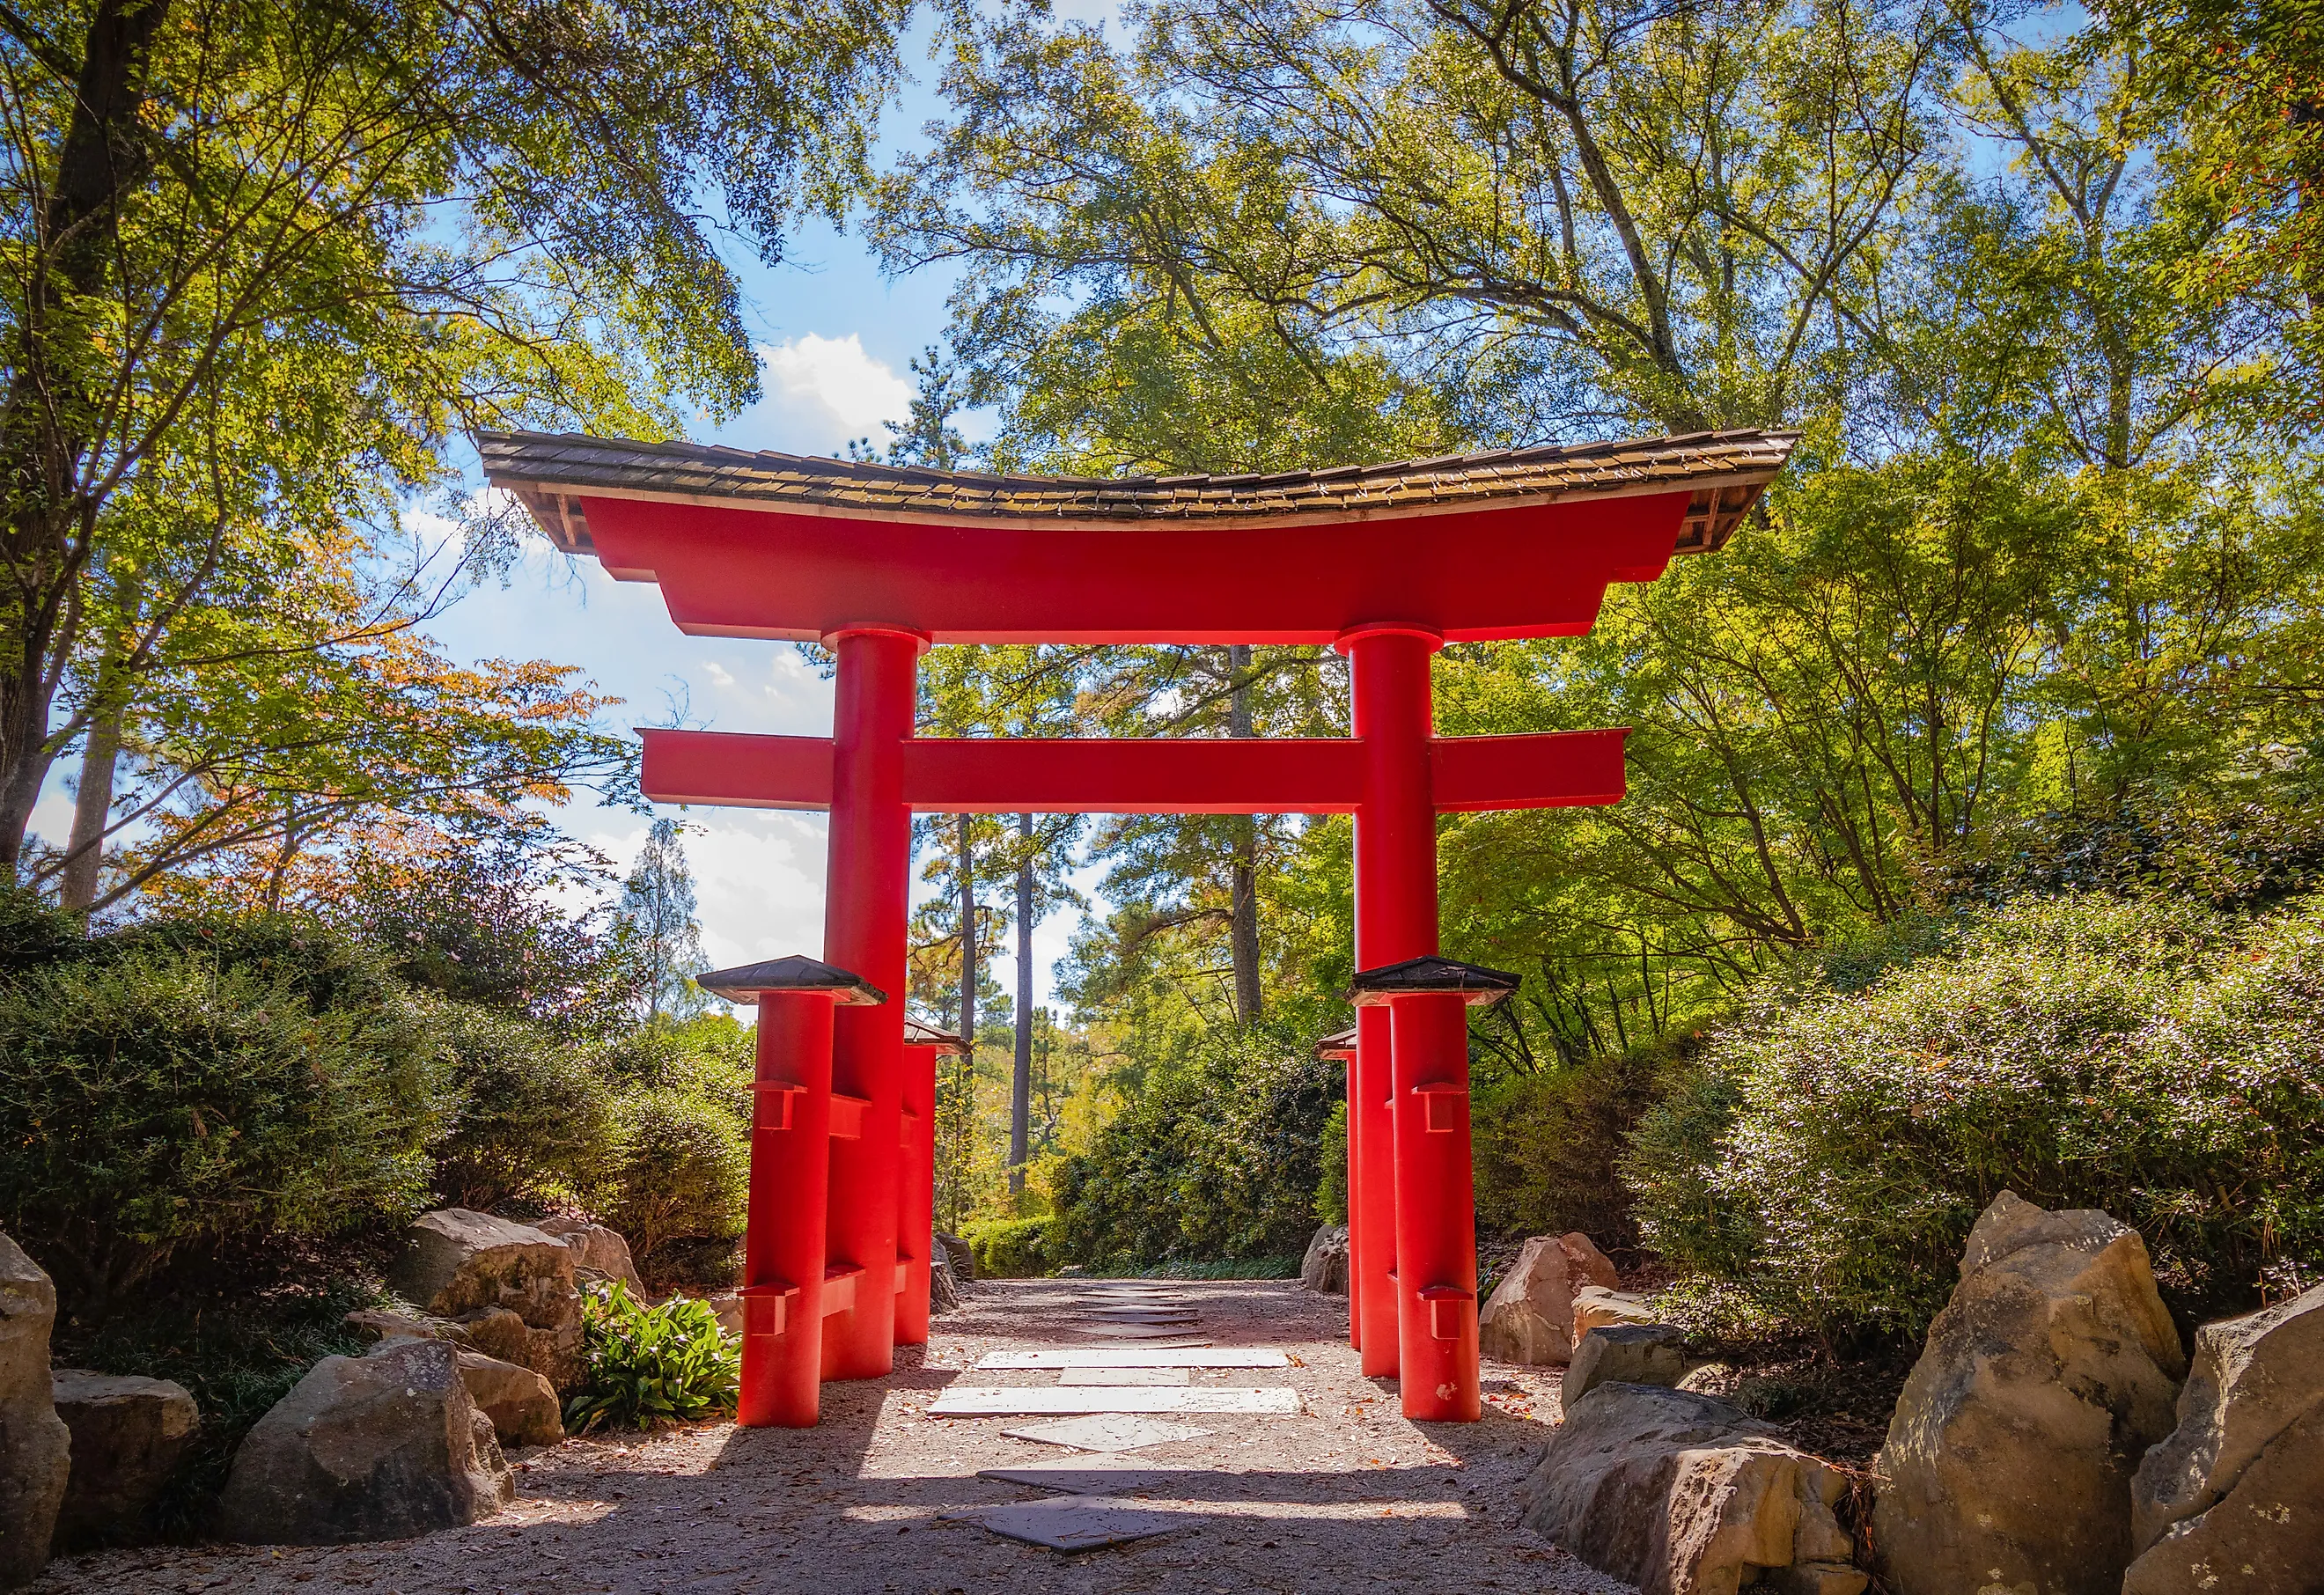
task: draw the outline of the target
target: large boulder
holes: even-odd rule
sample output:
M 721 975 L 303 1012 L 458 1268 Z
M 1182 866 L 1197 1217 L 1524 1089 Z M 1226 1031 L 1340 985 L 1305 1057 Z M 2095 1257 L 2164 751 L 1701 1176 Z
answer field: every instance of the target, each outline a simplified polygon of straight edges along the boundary
M 1592 1286 L 1611 1288 L 1618 1282 L 1613 1265 L 1583 1233 L 1572 1232 L 1561 1236 L 1526 1239 L 1513 1266 L 1489 1296 L 1480 1318 L 1480 1350 L 1486 1356 L 1517 1364 L 1561 1366 L 1569 1362 L 1578 1336 L 1572 1318 L 1575 1291 Z
M 2176 1595 L 2203 1590 L 2275 1595 L 2324 1591 L 2324 1285 L 2289 1301 L 2198 1330 L 2190 1372 L 2178 1401 L 2178 1426 L 2143 1457 L 2132 1484 L 2133 1561 L 2123 1585 L 2125 1595 Z
M 1733 1595 L 1745 1583 L 1821 1595 L 1858 1595 L 1868 1581 L 1851 1567 L 1852 1542 L 1834 1511 L 1846 1485 L 1835 1469 L 1786 1443 L 1776 1430 L 1711 1397 L 1668 1388 L 1614 1382 L 1601 1384 L 1568 1407 L 1527 1483 L 1522 1523 L 1592 1566 L 1637 1585 L 1646 1595 Z
M 190 1443 L 198 1424 L 198 1407 L 189 1392 L 173 1381 L 138 1376 L 114 1376 L 80 1369 L 58 1369 L 51 1376 L 55 1410 L 70 1433 L 69 1476 L 56 1532 L 62 1544 L 120 1543 L 149 1536 L 151 1509 Z
M 1662 1319 L 1650 1299 L 1641 1295 L 1591 1285 L 1575 1290 L 1572 1312 L 1573 1342 L 1577 1347 L 1591 1331 L 1606 1327 L 1657 1325 Z
M 445 1209 L 423 1214 L 410 1226 L 408 1249 L 391 1271 L 389 1284 L 422 1310 L 466 1327 L 454 1336 L 486 1356 L 523 1363 L 564 1389 L 577 1378 L 582 1337 L 575 1251 L 562 1240 L 535 1228 L 464 1209 Z
M 2136 1232 L 2096 1210 L 2049 1212 L 2004 1191 L 1975 1224 L 1960 1266 L 1960 1282 L 1930 1329 L 1924 1351 L 1902 1391 L 1881 1454 L 1873 1535 L 1898 1595 L 1951 1595 L 1990 1588 L 2052 1595 L 2116 1595 L 2132 1554 L 2130 1479 L 2145 1450 L 2172 1429 L 2172 1406 L 2185 1363 L 2178 1336 L 2157 1293 L 2145 1248 Z
M 1350 1249 L 1348 1226 L 1328 1225 L 1317 1229 L 1305 1252 L 1300 1273 L 1303 1287 L 1320 1294 L 1348 1295 L 1349 1289 Z
M 398 1338 L 362 1358 L 326 1357 L 254 1425 L 235 1453 L 219 1510 L 224 1537 L 244 1543 L 314 1544 L 404 1538 L 478 1521 L 513 1498 L 513 1480 L 488 1419 L 469 1396 L 452 1346 L 441 1341 Z
M 961 1299 L 960 1282 L 954 1268 L 950 1249 L 942 1241 L 931 1237 L 930 1308 L 932 1314 L 948 1312 L 958 1308 Z M 739 1322 L 735 1332 L 740 1333 Z
M 935 1231 L 935 1239 L 943 1245 L 951 1258 L 957 1279 L 965 1282 L 973 1282 L 976 1277 L 973 1253 L 968 1243 L 959 1236 L 945 1231 Z
M 455 1354 L 460 1377 L 472 1400 L 491 1423 L 497 1439 L 504 1445 L 552 1445 L 565 1438 L 557 1392 L 544 1377 L 529 1368 L 462 1349 Z
M 622 1284 L 632 1296 L 642 1301 L 648 1297 L 647 1287 L 636 1269 L 628 1243 L 619 1232 L 605 1225 L 555 1217 L 536 1225 L 542 1232 L 562 1239 L 575 1254 L 576 1270 L 580 1277 Z
M 66 1493 L 69 1464 L 69 1434 L 55 1411 L 51 1380 L 50 1341 L 57 1307 L 53 1282 L 8 1236 L 0 1232 L 0 1589 L 12 1588 L 32 1580 L 48 1563 L 57 1518 Z
M 1685 1370 L 1683 1357 L 1683 1331 L 1668 1324 L 1596 1326 L 1582 1336 L 1560 1388 L 1562 1404 L 1569 1407 L 1599 1384 L 1612 1382 L 1667 1387 L 1677 1386 Z

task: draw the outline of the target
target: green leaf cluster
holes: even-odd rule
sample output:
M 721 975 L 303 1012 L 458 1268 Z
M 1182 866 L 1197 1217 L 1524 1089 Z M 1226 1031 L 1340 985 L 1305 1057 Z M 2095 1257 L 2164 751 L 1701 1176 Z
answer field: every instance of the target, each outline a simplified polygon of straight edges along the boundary
M 566 1404 L 565 1421 L 568 1431 L 582 1434 L 602 1427 L 644 1430 L 732 1415 L 739 1397 L 740 1342 L 724 1332 L 713 1309 L 702 1300 L 679 1295 L 651 1306 L 635 1301 L 621 1282 L 590 1286 L 584 1293 L 582 1367 L 579 1388 Z

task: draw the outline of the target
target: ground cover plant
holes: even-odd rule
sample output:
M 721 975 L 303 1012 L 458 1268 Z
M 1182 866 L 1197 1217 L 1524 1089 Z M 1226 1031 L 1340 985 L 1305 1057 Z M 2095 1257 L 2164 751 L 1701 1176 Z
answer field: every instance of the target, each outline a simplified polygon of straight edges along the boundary
M 725 1333 L 711 1306 L 698 1299 L 678 1295 L 659 1304 L 640 1303 L 619 1281 L 592 1286 L 584 1293 L 584 1349 L 580 1385 L 566 1404 L 565 1424 L 575 1434 L 603 1427 L 645 1429 L 733 1414 L 738 1397 L 740 1340 Z

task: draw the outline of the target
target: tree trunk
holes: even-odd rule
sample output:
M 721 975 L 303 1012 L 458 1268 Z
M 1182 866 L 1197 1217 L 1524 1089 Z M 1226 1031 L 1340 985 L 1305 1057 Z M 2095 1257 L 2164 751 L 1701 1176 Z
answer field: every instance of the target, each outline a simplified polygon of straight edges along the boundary
M 970 815 L 963 814 L 958 816 L 956 863 L 959 896 L 958 907 L 961 960 L 960 1030 L 973 1066 L 976 1031 L 976 994 L 979 967 Z
M 82 475 L 96 424 L 86 386 L 88 349 L 51 346 L 51 338 L 84 339 L 78 304 L 106 293 L 122 198 L 147 171 L 142 114 L 152 39 L 168 9 L 168 0 L 100 0 L 85 37 L 70 116 L 47 189 L 36 204 L 37 253 L 29 268 L 16 347 L 8 350 L 10 373 L 0 410 L 0 473 L 10 503 L 1 553 L 11 578 L 0 626 L 12 641 L 0 663 L 0 871 L 15 879 L 33 805 L 55 754 L 48 741 L 56 659 L 71 642 L 72 594 L 87 556 Z
M 1018 816 L 1022 851 L 1016 877 L 1017 985 L 1010 1120 L 1010 1188 L 1013 1195 L 1024 1190 L 1026 1163 L 1029 1154 L 1029 1119 L 1033 1028 L 1033 991 L 1032 960 L 1034 880 L 1034 816 L 1026 813 Z
M 1238 1021 L 1248 1025 L 1261 1019 L 1263 1000 L 1260 981 L 1260 954 L 1255 880 L 1257 826 L 1255 817 L 1248 815 L 1234 817 L 1234 855 L 1231 871 L 1231 954 Z M 1254 734 L 1249 677 L 1252 649 L 1240 643 L 1228 649 L 1229 667 L 1233 678 L 1230 704 L 1230 735 L 1245 739 Z
M 83 752 L 73 822 L 68 846 L 69 859 L 60 879 L 60 903 L 68 911 L 85 914 L 96 898 L 113 794 L 124 715 L 118 705 L 102 708 L 89 726 Z

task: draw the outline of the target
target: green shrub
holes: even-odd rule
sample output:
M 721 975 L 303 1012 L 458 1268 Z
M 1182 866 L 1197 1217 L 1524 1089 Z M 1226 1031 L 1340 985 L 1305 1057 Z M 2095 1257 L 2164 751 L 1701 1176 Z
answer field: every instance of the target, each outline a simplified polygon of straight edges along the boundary
M 746 1128 L 724 1103 L 675 1089 L 646 1089 L 615 1100 L 618 1144 L 611 1172 L 612 1198 L 605 1221 L 627 1238 L 641 1273 L 650 1280 L 677 1277 L 678 1259 L 689 1242 L 709 1241 L 729 1249 L 744 1227 L 749 1156 Z
M 1314 1210 L 1319 1222 L 1325 1225 L 1344 1225 L 1349 1222 L 1347 1179 L 1348 1154 L 1348 1118 L 1345 1099 L 1334 1104 L 1322 1129 L 1319 1148 L 1322 1170 L 1314 1194 Z
M 309 1001 L 292 971 L 226 965 L 217 952 L 151 943 L 141 950 L 37 967 L 0 988 L 0 1222 L 54 1273 L 78 1311 L 97 1315 L 180 1249 L 237 1235 L 320 1236 L 425 1205 L 430 1165 L 425 1148 L 441 1121 L 441 1070 L 415 1004 L 392 988 L 374 993 L 378 1010 L 354 1012 Z
M 566 1405 L 565 1420 L 569 1430 L 583 1434 L 600 1426 L 646 1429 L 733 1414 L 736 1407 L 740 1368 L 739 1341 L 724 1333 L 713 1309 L 702 1300 L 678 1296 L 653 1306 L 636 1302 L 620 1282 L 591 1286 L 584 1295 L 584 1344 L 579 1388 Z
M 1034 1277 L 1052 1273 L 1055 1264 L 1047 1258 L 1045 1242 L 1051 1220 L 1044 1215 L 1028 1218 L 991 1220 L 965 1226 L 962 1238 L 967 1242 L 974 1262 L 977 1277 Z
M 1215 1260 L 1301 1254 L 1312 1235 L 1324 1127 L 1334 1103 L 1345 1102 L 1340 1068 L 1313 1058 L 1306 1038 L 1260 1025 L 1211 1037 L 1188 1064 L 1148 1083 L 1138 1097 L 1098 1134 L 1088 1154 L 1060 1160 L 1050 1178 L 1055 1221 L 1047 1243 L 1049 1263 L 1102 1263 L 1117 1258 Z
M 465 1003 L 440 1001 L 435 1008 L 458 1108 L 450 1132 L 436 1148 L 435 1189 L 443 1203 L 491 1212 L 512 1203 L 546 1203 L 566 1198 L 589 1203 L 604 1189 L 615 1160 L 617 1129 L 611 1092 L 581 1053 L 538 1024 Z
M 2172 1304 L 2187 1315 L 2232 1311 L 2255 1301 L 2264 1278 L 2298 1283 L 2324 1263 L 2324 920 L 2312 904 L 2269 920 L 2243 922 L 2180 901 L 2068 898 L 2022 901 L 1959 920 L 1942 950 L 1899 965 L 1852 993 L 1808 979 L 1771 985 L 1758 1011 L 1710 1050 L 1707 1081 L 1648 1114 L 1626 1161 L 1648 1241 L 1673 1256 L 1734 1278 L 1766 1305 L 1798 1322 L 1917 1333 L 1949 1293 L 1960 1249 L 1976 1215 L 2005 1187 L 2047 1207 L 2097 1207 L 2141 1230 Z
M 1629 1196 L 1616 1171 L 1628 1137 L 1665 1087 L 1665 1079 L 1682 1074 L 1695 1041 L 1678 1037 L 1626 1053 L 1499 1080 L 1479 1090 L 1473 1098 L 1472 1129 L 1478 1222 L 1480 1233 L 1508 1236 L 1583 1231 L 1602 1247 L 1622 1249 L 1637 1243 Z

